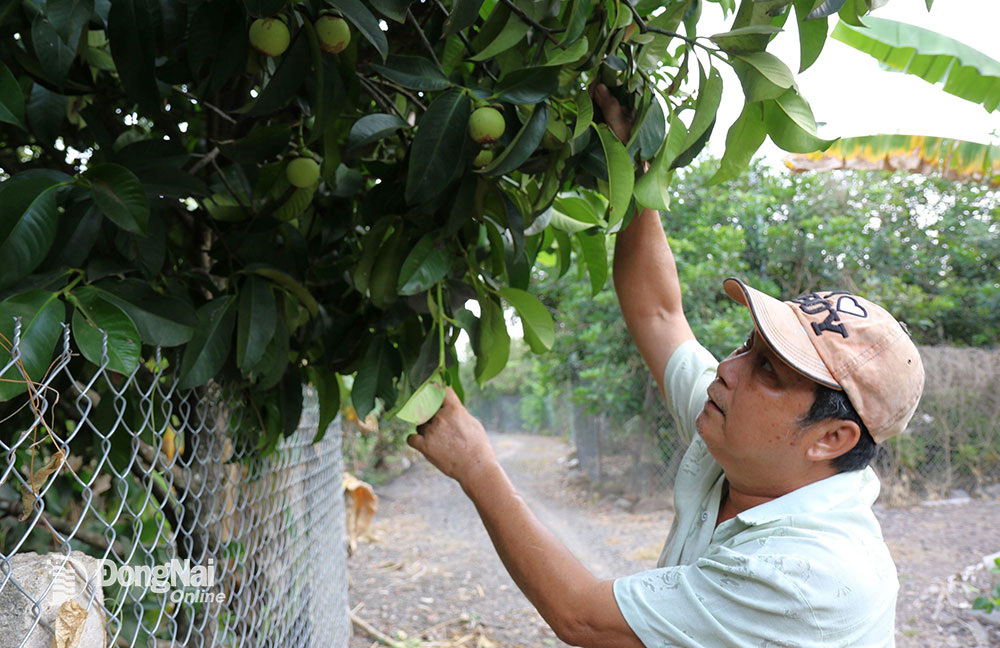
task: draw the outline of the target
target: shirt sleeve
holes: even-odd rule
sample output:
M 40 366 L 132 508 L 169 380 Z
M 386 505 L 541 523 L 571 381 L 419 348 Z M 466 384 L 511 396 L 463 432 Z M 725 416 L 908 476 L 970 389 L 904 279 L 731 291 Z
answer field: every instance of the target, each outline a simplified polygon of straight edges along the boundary
M 653 569 L 615 580 L 613 588 L 616 601 L 626 621 L 645 646 L 660 648 L 676 647 L 691 648 L 757 648 L 761 646 L 821 646 L 814 639 L 820 636 L 812 610 L 794 583 L 770 565 L 755 558 L 730 551 L 700 559 L 694 564 Z
M 663 381 L 667 406 L 687 442 L 695 438 L 695 419 L 702 410 L 707 399 L 707 388 L 715 379 L 718 360 L 703 346 L 694 339 L 682 343 L 673 353 L 666 366 Z

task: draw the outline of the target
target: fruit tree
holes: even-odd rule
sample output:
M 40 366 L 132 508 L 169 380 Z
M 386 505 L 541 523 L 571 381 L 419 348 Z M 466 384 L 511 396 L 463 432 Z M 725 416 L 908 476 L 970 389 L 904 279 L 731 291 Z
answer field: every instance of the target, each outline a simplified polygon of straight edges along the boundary
M 430 0 L 223 0 L 180 3 L 156 0 L 8 2 L 0 9 L 0 168 L 0 332 L 10 341 L 19 315 L 24 380 L 0 383 L 0 401 L 11 401 L 46 373 L 65 316 L 70 318 L 81 374 L 102 361 L 102 336 L 107 332 L 110 370 L 125 374 L 171 363 L 185 388 L 215 381 L 237 385 L 260 425 L 264 451 L 296 426 L 304 381 L 316 385 L 321 401 L 321 430 L 339 408 L 338 375 L 355 374 L 351 399 L 361 417 L 379 402 L 412 422 L 432 413 L 446 383 L 459 388 L 454 347 L 460 331 L 468 331 L 476 357 L 475 378 L 482 384 L 504 368 L 510 347 L 504 308 L 516 309 L 531 349 L 540 353 L 553 346 L 553 317 L 532 294 L 533 268 L 561 275 L 576 261 L 585 265 L 595 292 L 607 281 L 606 242 L 639 206 L 667 210 L 673 170 L 691 163 L 715 129 L 728 128 L 726 151 L 712 183 L 738 175 L 767 136 L 788 152 L 809 152 L 826 147 L 789 66 L 766 50 L 781 29 L 798 29 L 801 71 L 821 54 L 832 17 L 857 26 L 877 0 L 713 0 L 730 18 L 725 33 L 704 34 L 699 20 L 705 0 L 636 1 Z M 598 79 L 635 115 L 631 139 L 623 144 L 607 129 L 587 92 Z M 724 65 L 736 70 L 746 105 L 734 124 L 716 123 Z

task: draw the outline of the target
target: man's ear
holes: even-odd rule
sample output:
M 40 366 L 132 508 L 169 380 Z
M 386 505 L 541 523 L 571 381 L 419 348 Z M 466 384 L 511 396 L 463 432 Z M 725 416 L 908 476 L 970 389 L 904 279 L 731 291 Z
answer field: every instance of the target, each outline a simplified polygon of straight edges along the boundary
M 829 461 L 844 454 L 856 445 L 861 435 L 860 427 L 854 422 L 842 419 L 832 419 L 816 424 L 810 435 L 812 442 L 806 452 L 806 458 L 813 461 Z

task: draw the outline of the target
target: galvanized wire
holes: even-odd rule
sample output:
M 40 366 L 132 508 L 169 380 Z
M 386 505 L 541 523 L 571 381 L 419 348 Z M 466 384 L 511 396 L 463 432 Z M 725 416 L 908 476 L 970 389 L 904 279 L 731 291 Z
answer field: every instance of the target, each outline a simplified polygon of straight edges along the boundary
M 165 369 L 161 352 L 127 376 L 110 371 L 106 338 L 101 366 L 81 372 L 68 325 L 63 325 L 60 352 L 46 375 L 25 394 L 3 404 L 7 419 L 0 428 L 0 647 L 53 646 L 53 636 L 68 619 L 67 601 L 75 600 L 86 613 L 93 646 L 347 646 L 349 634 L 339 418 L 320 442 L 312 443 L 319 425 L 316 395 L 309 387 L 298 430 L 280 441 L 276 451 L 261 459 L 253 434 L 235 433 L 247 412 L 238 393 L 216 386 L 182 392 L 172 369 Z M 11 351 L 0 360 L 0 381 L 23 381 L 21 323 L 16 321 Z M 185 584 L 178 575 L 166 584 L 142 575 L 173 564 L 196 575 Z M 106 577 L 112 571 L 141 580 L 127 587 Z M 59 468 L 45 476 L 46 465 Z M 23 522 L 23 501 L 29 505 Z

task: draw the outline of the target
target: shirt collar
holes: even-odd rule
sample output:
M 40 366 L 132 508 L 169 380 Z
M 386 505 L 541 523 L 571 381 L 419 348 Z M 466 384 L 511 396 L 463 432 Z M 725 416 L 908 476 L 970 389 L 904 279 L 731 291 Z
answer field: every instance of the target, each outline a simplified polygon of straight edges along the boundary
M 750 526 L 765 524 L 782 518 L 799 514 L 810 514 L 837 509 L 852 508 L 862 506 L 870 508 L 879 494 L 880 488 L 879 481 L 871 466 L 861 470 L 843 472 L 807 485 L 768 502 L 743 511 L 736 516 L 743 523 Z

